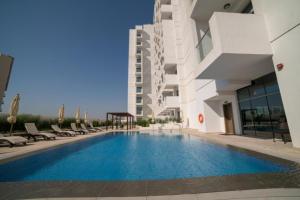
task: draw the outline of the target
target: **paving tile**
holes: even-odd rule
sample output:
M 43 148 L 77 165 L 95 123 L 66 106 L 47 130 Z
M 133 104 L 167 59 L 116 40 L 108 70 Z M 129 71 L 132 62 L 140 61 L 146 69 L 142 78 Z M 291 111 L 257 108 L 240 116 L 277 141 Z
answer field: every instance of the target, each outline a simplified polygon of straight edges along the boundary
M 99 197 L 101 198 L 97 198 L 97 200 L 147 200 L 147 197 Z
M 140 196 L 146 196 L 147 194 L 147 182 L 141 182 L 107 182 L 101 193 L 100 192 L 99 196 L 104 197 L 121 197 Z
M 277 198 L 282 199 L 286 197 L 293 198 L 299 198 L 300 196 L 300 189 L 263 189 L 261 190 L 253 190 L 237 191 L 221 192 L 213 193 L 209 193 L 197 194 L 198 198 L 198 200 L 214 200 L 241 199 L 258 199 Z
M 84 197 L 77 198 L 71 197 L 73 198 L 47 198 L 47 200 L 97 200 L 96 196 L 95 198 L 87 197 L 86 198 Z M 32 199 L 35 200 L 37 199 Z
M 197 195 L 191 194 L 193 195 L 178 195 L 162 196 L 149 196 L 148 195 L 147 200 L 197 200 Z

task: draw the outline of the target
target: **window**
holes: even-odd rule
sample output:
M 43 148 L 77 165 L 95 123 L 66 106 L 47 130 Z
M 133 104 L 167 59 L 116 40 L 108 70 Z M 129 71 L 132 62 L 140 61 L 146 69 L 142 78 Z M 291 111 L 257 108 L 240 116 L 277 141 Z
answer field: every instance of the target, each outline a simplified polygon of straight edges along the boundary
M 137 87 L 136 89 L 136 93 L 142 93 L 142 87 Z
M 139 75 L 137 78 L 136 76 L 136 81 L 137 83 L 141 83 L 142 81 L 142 79 Z
M 136 72 L 139 73 L 141 72 L 141 68 L 136 68 Z
M 288 126 L 283 105 L 275 73 L 272 73 L 253 81 L 251 86 L 241 89 L 237 91 L 242 123 L 243 134 L 254 133 L 254 134 L 261 133 L 277 133 L 281 131 L 288 132 Z
M 137 106 L 136 109 L 136 114 L 138 115 L 142 115 L 143 113 L 143 108 L 141 106 Z
M 142 97 L 136 97 L 136 103 L 140 103 L 138 104 L 142 103 Z

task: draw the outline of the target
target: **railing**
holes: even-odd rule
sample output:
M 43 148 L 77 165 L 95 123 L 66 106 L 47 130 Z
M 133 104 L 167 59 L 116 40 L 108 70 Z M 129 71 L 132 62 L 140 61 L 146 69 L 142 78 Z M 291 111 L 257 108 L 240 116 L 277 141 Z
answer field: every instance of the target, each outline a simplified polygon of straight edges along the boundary
M 143 93 L 143 89 L 141 88 L 136 88 L 136 93 L 138 94 L 142 94 Z
M 199 62 L 201 62 L 210 52 L 213 48 L 213 45 L 211 37 L 210 29 L 208 29 L 201 38 L 199 42 L 196 47 L 198 49 L 199 55 L 199 60 L 200 58 Z
M 136 77 L 136 82 L 138 83 L 142 83 L 142 78 L 140 77 Z
M 141 71 L 141 68 L 136 68 L 136 72 L 139 73 L 141 73 L 142 69 Z

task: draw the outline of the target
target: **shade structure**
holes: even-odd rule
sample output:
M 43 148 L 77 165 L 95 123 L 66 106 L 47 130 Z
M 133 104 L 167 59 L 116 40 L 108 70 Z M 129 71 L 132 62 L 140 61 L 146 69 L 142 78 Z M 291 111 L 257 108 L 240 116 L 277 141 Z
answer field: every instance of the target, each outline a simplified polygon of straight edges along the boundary
M 88 114 L 89 113 L 85 112 L 84 119 L 84 123 L 87 124 L 88 122 Z
M 15 124 L 17 120 L 17 116 L 19 109 L 20 96 L 18 93 L 13 99 L 10 106 L 9 116 L 8 116 L 7 120 L 11 125 L 11 127 L 10 132 L 12 133 L 13 124 Z
M 81 122 L 80 117 L 80 108 L 78 108 L 75 115 L 76 123 L 80 124 L 79 123 Z
M 134 121 L 134 116 L 131 114 L 127 112 L 108 112 L 106 115 L 106 130 L 108 130 L 109 126 L 109 116 L 111 116 L 111 128 L 114 129 L 114 125 L 116 125 L 116 128 L 118 128 L 118 124 L 121 124 L 122 118 L 126 118 L 126 124 L 127 130 L 134 128 L 135 128 Z
M 59 108 L 58 119 L 58 123 L 61 124 L 64 122 L 64 105 L 61 105 L 63 106 Z

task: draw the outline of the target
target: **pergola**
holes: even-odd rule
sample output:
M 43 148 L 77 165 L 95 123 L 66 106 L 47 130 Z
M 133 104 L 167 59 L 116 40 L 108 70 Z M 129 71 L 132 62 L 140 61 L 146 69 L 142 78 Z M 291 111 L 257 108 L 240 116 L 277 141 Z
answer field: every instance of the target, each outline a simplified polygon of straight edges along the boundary
M 134 121 L 134 116 L 131 114 L 127 112 L 108 112 L 106 115 L 106 129 L 107 131 L 109 127 L 108 122 L 110 115 L 112 123 L 111 128 L 114 129 L 114 124 L 116 124 L 116 128 L 118 129 L 121 124 L 122 118 L 126 118 L 127 131 L 128 130 L 134 128 L 135 128 Z

